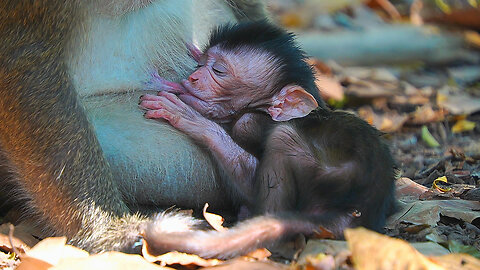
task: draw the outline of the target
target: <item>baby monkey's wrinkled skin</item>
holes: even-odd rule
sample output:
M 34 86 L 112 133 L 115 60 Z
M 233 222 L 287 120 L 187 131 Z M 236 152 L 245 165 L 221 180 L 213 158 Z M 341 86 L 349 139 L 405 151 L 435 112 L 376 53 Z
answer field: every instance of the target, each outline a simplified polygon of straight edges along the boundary
M 145 95 L 141 97 L 140 106 L 146 109 L 145 117 L 166 120 L 173 126 L 207 148 L 215 158 L 224 175 L 226 192 L 230 194 L 233 202 L 239 209 L 241 217 L 252 215 L 270 215 L 252 219 L 238 225 L 214 245 L 225 246 L 226 253 L 250 250 L 285 236 L 301 233 L 311 235 L 325 228 L 337 238 L 342 238 L 344 228 L 362 226 L 378 231 L 382 230 L 387 215 L 393 211 L 394 205 L 393 185 L 394 177 L 394 163 L 388 148 L 381 139 L 378 131 L 350 113 L 330 111 L 320 99 L 311 68 L 306 64 L 304 54 L 295 44 L 292 35 L 263 21 L 219 28 L 212 34 L 209 45 L 203 52 L 190 45 L 191 56 L 198 62 L 198 67 L 187 79 L 177 83 L 164 80 L 154 73 L 147 88 L 159 90 L 158 95 Z M 154 242 L 155 234 L 146 235 L 147 241 Z M 236 237 L 242 237 L 242 241 L 230 241 Z

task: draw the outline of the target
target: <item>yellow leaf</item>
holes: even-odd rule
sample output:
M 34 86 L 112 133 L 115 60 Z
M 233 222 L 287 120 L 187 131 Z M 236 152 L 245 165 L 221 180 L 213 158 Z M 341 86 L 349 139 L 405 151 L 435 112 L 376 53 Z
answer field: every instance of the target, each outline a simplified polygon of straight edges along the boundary
M 476 124 L 477 123 L 473 122 L 463 119 L 456 122 L 454 126 L 452 128 L 452 133 L 458 133 L 466 131 L 470 131 L 474 129 Z
M 466 31 L 465 34 L 465 38 L 468 44 L 469 44 L 477 48 L 480 48 L 480 35 L 478 32 L 472 31 Z
M 222 216 L 207 212 L 206 210 L 210 204 L 206 203 L 203 209 L 203 214 L 207 222 L 217 231 L 224 231 L 228 230 L 224 227 L 222 225 L 224 221 L 224 219 Z
M 447 192 L 451 190 L 451 188 L 443 188 L 438 185 L 439 181 L 440 182 L 448 183 L 448 181 L 446 177 L 447 176 L 444 176 L 440 177 L 434 180 L 433 185 L 433 187 L 440 191 L 445 192 Z

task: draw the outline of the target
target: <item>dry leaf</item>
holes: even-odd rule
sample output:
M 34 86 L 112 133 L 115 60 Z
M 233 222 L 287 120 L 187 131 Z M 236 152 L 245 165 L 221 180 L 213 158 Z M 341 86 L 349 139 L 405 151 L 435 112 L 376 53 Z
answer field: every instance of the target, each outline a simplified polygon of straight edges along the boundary
M 444 188 L 439 185 L 441 183 L 439 182 L 448 183 L 447 177 L 445 175 L 434 180 L 432 185 L 433 187 L 434 188 L 442 192 L 447 192 L 451 190 L 451 188 Z
M 336 101 L 340 101 L 344 99 L 344 92 L 343 87 L 338 80 L 333 77 L 330 76 L 317 73 L 315 76 L 315 82 L 317 87 L 320 91 L 321 96 L 325 100 L 332 99 Z
M 474 220 L 480 217 L 480 202 L 463 200 L 434 200 L 432 201 L 416 201 L 409 203 L 399 204 L 400 208 L 396 213 L 389 218 L 387 225 L 388 228 L 394 228 L 399 222 L 409 223 L 417 225 L 423 224 L 427 224 L 433 227 L 440 221 L 440 215 L 458 219 L 470 223 Z
M 472 270 L 476 270 L 480 269 L 480 260 L 477 259 L 469 255 L 465 254 L 447 254 L 449 255 L 445 255 L 436 257 L 431 257 L 431 259 L 435 261 L 438 264 L 442 266 L 446 269 L 453 269 Z
M 466 31 L 465 34 L 465 38 L 468 44 L 469 44 L 477 48 L 480 48 L 480 35 L 478 32 L 472 31 Z
M 437 102 L 440 107 L 444 108 L 454 115 L 468 115 L 480 111 L 480 98 L 473 97 L 467 94 L 447 95 L 441 94 L 441 98 L 437 98 Z
M 417 108 L 416 111 L 410 114 L 410 118 L 407 123 L 416 124 L 425 124 L 433 122 L 436 122 L 444 120 L 445 116 L 446 113 L 442 110 L 433 110 L 431 106 L 427 104 L 427 105 L 422 106 Z
M 167 269 L 174 270 L 171 268 L 163 267 L 146 261 L 145 259 L 138 255 L 134 255 L 117 252 L 108 252 L 94 255 L 85 258 L 71 258 L 63 259 L 56 265 L 49 270 L 79 270 L 90 269 L 113 270 L 128 270 L 133 269 L 152 270 Z
M 268 261 L 251 261 L 244 258 L 239 258 L 237 259 L 229 260 L 222 264 L 217 266 L 212 267 L 204 268 L 204 270 L 269 270 L 288 269 L 292 269 L 287 265 L 281 264 Z
M 310 270 L 326 270 L 335 269 L 335 260 L 333 256 L 332 255 L 328 255 L 321 253 L 320 253 L 315 256 L 307 256 L 306 258 L 306 262 L 305 269 Z
M 175 251 L 164 254 L 163 255 L 155 256 L 150 255 L 147 250 L 146 242 L 144 240 L 144 244 L 142 249 L 142 253 L 146 261 L 151 262 L 159 262 L 162 266 L 169 265 L 177 264 L 184 265 L 195 265 L 205 267 L 218 265 L 224 262 L 222 260 L 214 259 L 204 259 L 196 255 L 188 254 Z
M 313 238 L 318 239 L 335 239 L 335 235 L 332 232 L 321 226 L 318 226 L 316 232 L 315 230 Z
M 352 259 L 355 269 L 361 270 L 368 269 L 410 269 L 447 270 L 438 264 L 430 260 L 420 253 L 407 242 L 403 240 L 393 238 L 362 228 L 350 229 L 345 230 L 345 235 L 349 247 L 352 253 Z
M 261 248 L 251 252 L 245 255 L 245 257 L 248 257 L 253 258 L 257 260 L 263 260 L 271 256 L 271 252 L 269 251 L 265 248 Z
M 451 130 L 452 130 L 452 133 L 457 133 L 474 130 L 476 125 L 476 123 L 471 121 L 466 120 L 464 119 L 465 120 L 460 120 L 455 123 Z
M 224 219 L 222 216 L 207 212 L 206 211 L 209 205 L 210 204 L 206 203 L 203 209 L 203 213 L 204 217 L 209 224 L 217 231 L 225 231 L 228 229 L 224 227 L 222 225 L 224 221 Z
M 359 117 L 363 119 L 371 125 L 383 132 L 394 132 L 400 130 L 404 124 L 408 120 L 408 116 L 404 114 L 399 114 L 395 112 L 389 112 L 381 114 L 373 111 L 371 107 L 367 106 L 359 108 L 358 113 Z
M 424 193 L 428 191 L 428 188 L 415 182 L 410 179 L 405 177 L 400 177 L 402 178 L 397 179 L 395 183 L 396 187 L 396 195 L 397 199 L 417 199 Z
M 61 261 L 65 259 L 72 259 L 85 258 L 89 256 L 88 252 L 82 250 L 72 246 L 66 245 L 66 237 L 51 237 L 43 240 L 36 245 L 31 249 L 27 251 L 25 255 L 21 256 L 21 263 L 17 269 L 23 270 L 26 269 L 49 269 L 49 267 L 56 265 Z

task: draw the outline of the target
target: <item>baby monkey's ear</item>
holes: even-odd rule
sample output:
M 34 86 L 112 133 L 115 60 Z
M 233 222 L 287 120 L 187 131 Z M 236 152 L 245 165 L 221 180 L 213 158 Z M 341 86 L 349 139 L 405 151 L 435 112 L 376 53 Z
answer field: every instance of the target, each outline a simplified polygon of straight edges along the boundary
M 273 96 L 271 105 L 268 109 L 268 112 L 274 121 L 287 121 L 294 118 L 299 118 L 303 117 L 307 115 L 313 110 L 318 107 L 318 103 L 313 96 L 300 86 L 296 85 L 289 85 L 284 87 L 281 91 Z

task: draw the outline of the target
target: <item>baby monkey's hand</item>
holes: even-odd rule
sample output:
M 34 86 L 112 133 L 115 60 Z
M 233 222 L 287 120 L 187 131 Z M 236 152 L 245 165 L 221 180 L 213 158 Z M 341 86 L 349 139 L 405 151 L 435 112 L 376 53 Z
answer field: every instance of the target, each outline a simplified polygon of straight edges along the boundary
M 154 119 L 166 119 L 172 126 L 193 138 L 197 140 L 205 140 L 205 137 L 208 137 L 207 133 L 211 129 L 221 129 L 218 125 L 212 121 L 202 116 L 202 115 L 179 99 L 176 95 L 165 92 L 159 92 L 158 95 L 151 95 L 147 94 L 142 96 L 140 99 L 140 107 L 147 109 L 145 114 L 145 118 Z

